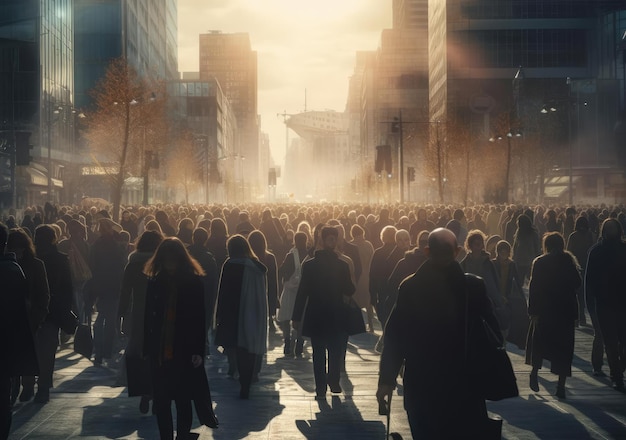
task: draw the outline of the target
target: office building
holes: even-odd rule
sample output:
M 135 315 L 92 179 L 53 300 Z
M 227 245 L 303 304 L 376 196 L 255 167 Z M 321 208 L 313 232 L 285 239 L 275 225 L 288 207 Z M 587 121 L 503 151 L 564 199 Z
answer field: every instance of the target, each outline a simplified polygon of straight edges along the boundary
M 71 161 L 75 151 L 74 136 L 77 117 L 74 100 L 72 0 L 59 0 L 55 2 L 44 2 L 37 0 L 2 0 L 0 4 L 0 84 L 0 137 L 1 153 L 0 173 L 2 180 L 0 187 L 0 204 L 6 207 L 14 203 L 20 207 L 37 203 L 42 204 L 47 200 L 59 201 L 71 196 L 68 186 L 67 163 Z M 27 158 L 14 168 L 16 177 L 11 176 L 12 169 L 11 158 L 14 146 L 18 149 L 16 157 Z
M 247 178 L 245 191 L 246 197 L 254 198 L 258 195 L 265 193 L 266 175 L 261 176 L 258 169 L 259 157 L 259 134 L 257 102 L 257 52 L 252 50 L 249 34 L 245 33 L 223 33 L 218 30 L 199 35 L 199 63 L 201 80 L 217 79 L 230 103 L 236 116 L 239 133 L 239 140 L 245 160 L 244 168 Z

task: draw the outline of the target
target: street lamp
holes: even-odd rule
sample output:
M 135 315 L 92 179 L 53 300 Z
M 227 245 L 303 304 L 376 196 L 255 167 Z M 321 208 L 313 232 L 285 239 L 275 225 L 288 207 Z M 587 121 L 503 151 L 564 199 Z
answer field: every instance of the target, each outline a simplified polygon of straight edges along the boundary
M 514 137 L 521 137 L 522 135 L 519 131 L 515 132 L 510 129 L 506 134 L 507 142 L 507 150 L 506 163 L 505 176 L 504 195 L 507 202 L 509 201 L 510 175 L 512 152 L 512 146 L 511 139 Z M 492 142 L 500 141 L 504 138 L 500 135 L 490 138 L 489 141 Z

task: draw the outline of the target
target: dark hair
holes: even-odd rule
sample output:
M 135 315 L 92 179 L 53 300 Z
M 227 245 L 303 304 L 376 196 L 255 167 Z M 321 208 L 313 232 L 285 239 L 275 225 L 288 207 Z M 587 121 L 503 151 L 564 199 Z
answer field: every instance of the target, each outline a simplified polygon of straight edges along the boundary
M 199 244 L 204 246 L 207 240 L 209 235 L 206 229 L 202 227 L 198 227 L 193 231 L 192 238 L 192 242 L 194 245 Z
M 601 236 L 604 241 L 620 241 L 623 234 L 623 229 L 621 223 L 617 219 L 613 218 L 608 218 L 602 223 L 601 230 Z
M 589 225 L 589 221 L 586 217 L 582 216 L 580 216 L 576 219 L 575 224 L 575 229 L 576 231 L 585 232 L 589 231 L 590 227 Z
M 189 255 L 183 243 L 177 237 L 168 237 L 163 240 L 158 247 L 154 255 L 148 261 L 144 267 L 144 273 L 150 277 L 155 277 L 163 270 L 165 258 L 173 257 L 178 263 L 177 272 L 196 275 L 203 275 L 205 274 L 199 263 Z
M 211 237 L 215 236 L 216 237 L 227 237 L 228 235 L 227 228 L 226 224 L 222 218 L 216 217 L 211 220 L 211 224 L 210 233 Z
M 562 235 L 558 232 L 551 232 L 545 234 L 543 238 L 543 248 L 545 253 L 556 253 L 563 252 L 565 247 L 565 243 Z
M 35 231 L 34 238 L 34 242 L 36 249 L 42 247 L 50 246 L 56 244 L 57 238 L 56 232 L 52 226 L 46 224 L 38 225 Z
M 163 240 L 163 236 L 160 232 L 156 231 L 144 231 L 139 238 L 137 242 L 136 249 L 139 252 L 155 252 L 158 247 Z
M 331 226 L 324 226 L 321 231 L 321 237 L 324 241 L 327 237 L 331 236 L 335 236 L 333 237 L 338 238 L 339 234 L 339 231 L 335 228 Z
M 228 239 L 227 243 L 227 247 L 229 258 L 245 258 L 258 259 L 252 250 L 248 242 L 245 237 L 239 234 L 236 234 Z
M 293 241 L 296 246 L 299 244 L 305 246 L 307 242 L 308 238 L 307 234 L 303 232 L 299 231 L 294 234 Z
M 483 244 L 487 244 L 486 243 L 487 236 L 481 231 L 477 229 L 473 230 L 469 231 L 465 243 L 465 247 L 467 251 L 470 251 L 470 248 L 472 244 L 482 238 Z
M 24 229 L 20 228 L 15 228 L 10 230 L 6 242 L 6 250 L 13 252 L 17 249 L 24 249 L 24 253 L 22 259 L 31 260 L 35 258 L 36 254 L 34 245 L 31 238 Z
M 350 230 L 350 234 L 353 239 L 357 237 L 363 237 L 365 233 L 364 229 L 359 225 L 357 224 L 353 224 Z
M 264 258 L 267 251 L 267 242 L 265 237 L 263 233 L 258 230 L 253 230 L 248 236 L 248 242 L 253 251 L 255 255 L 260 258 Z

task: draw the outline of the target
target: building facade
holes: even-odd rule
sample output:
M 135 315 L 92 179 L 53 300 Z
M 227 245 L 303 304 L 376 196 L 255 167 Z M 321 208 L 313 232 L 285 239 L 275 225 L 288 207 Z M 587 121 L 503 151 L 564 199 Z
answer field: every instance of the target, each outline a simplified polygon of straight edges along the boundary
M 245 191 L 246 197 L 254 198 L 265 193 L 266 181 L 266 175 L 261 176 L 258 169 L 259 157 L 259 135 L 257 93 L 258 89 L 257 70 L 257 52 L 252 50 L 249 34 L 245 33 L 223 33 L 218 30 L 199 35 L 199 56 L 200 76 L 201 80 L 217 79 L 231 104 L 237 119 L 239 134 L 239 140 L 244 158 L 243 167 L 247 179 Z
M 500 183 L 504 175 L 490 175 L 491 183 L 485 180 L 473 182 L 482 188 L 471 197 L 497 200 L 542 201 L 551 197 L 573 200 L 569 193 L 578 191 L 577 201 L 610 200 L 621 197 L 612 190 L 606 194 L 602 176 L 593 174 L 590 168 L 604 169 L 615 161 L 613 130 L 618 118 L 624 73 L 623 66 L 619 66 L 616 48 L 623 32 L 622 4 L 613 1 L 505 0 L 496 2 L 483 0 L 429 0 L 429 90 L 430 120 L 444 121 L 444 136 L 451 139 L 461 126 L 469 128 L 464 139 L 475 153 L 475 159 L 498 155 L 505 159 L 490 164 L 512 172 L 506 183 Z M 446 166 L 448 175 L 461 176 L 464 162 L 452 160 L 452 147 L 445 147 L 450 158 Z M 553 175 L 570 176 L 570 183 L 548 191 L 545 186 Z M 489 145 L 486 140 L 496 137 L 508 139 L 508 143 Z M 466 180 L 448 183 L 460 189 L 468 185 Z M 603 188 L 591 194 L 584 187 Z M 498 149 L 509 153 L 500 154 Z
M 203 187 L 195 194 L 195 200 L 207 203 L 211 203 L 243 200 L 244 176 L 242 166 L 243 156 L 237 136 L 237 122 L 234 111 L 216 78 L 210 80 L 178 80 L 168 82 L 168 113 L 182 131 L 190 131 L 194 137 L 196 150 L 196 163 L 198 164 Z M 169 154 L 177 154 L 174 150 Z
M 34 204 L 43 204 L 46 200 L 58 201 L 70 196 L 68 186 L 69 171 L 66 166 L 72 159 L 75 153 L 75 131 L 78 114 L 75 107 L 73 67 L 73 41 L 72 0 L 52 2 L 36 0 L 1 0 L 0 5 L 0 60 L 0 151 L 1 155 L 0 172 L 3 180 L 0 186 L 0 205 L 7 206 L 12 205 L 21 207 Z

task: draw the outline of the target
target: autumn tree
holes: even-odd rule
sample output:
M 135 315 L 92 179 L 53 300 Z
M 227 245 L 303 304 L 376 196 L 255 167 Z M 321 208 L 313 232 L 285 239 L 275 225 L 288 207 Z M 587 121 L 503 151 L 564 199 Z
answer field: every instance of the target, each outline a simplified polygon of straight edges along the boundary
M 94 102 L 94 111 L 87 113 L 85 136 L 88 142 L 92 158 L 102 171 L 110 183 L 114 220 L 119 220 L 122 191 L 126 178 L 132 175 L 145 175 L 144 166 L 146 147 L 155 152 L 162 149 L 167 139 L 167 126 L 165 116 L 165 89 L 163 83 L 139 76 L 136 70 L 120 57 L 112 61 L 102 79 L 91 92 Z
M 166 158 L 167 182 L 169 186 L 182 189 L 185 200 L 185 204 L 189 204 L 189 200 L 190 192 L 202 184 L 205 171 L 202 166 L 203 161 L 198 161 L 198 157 L 202 157 L 202 152 L 198 150 L 197 143 L 190 132 L 183 132 L 176 135 L 177 139 L 173 142 L 174 148 Z

